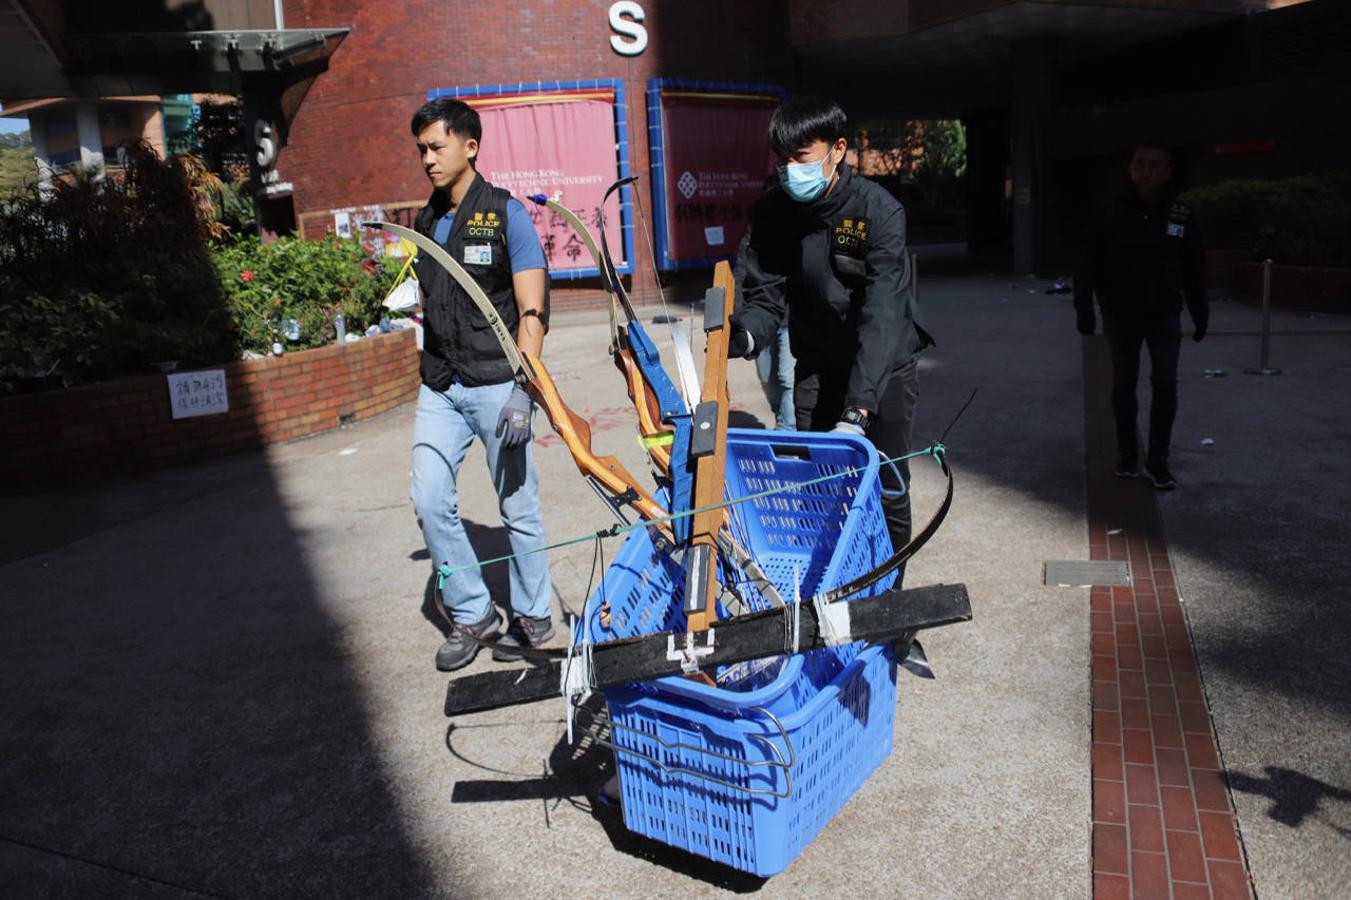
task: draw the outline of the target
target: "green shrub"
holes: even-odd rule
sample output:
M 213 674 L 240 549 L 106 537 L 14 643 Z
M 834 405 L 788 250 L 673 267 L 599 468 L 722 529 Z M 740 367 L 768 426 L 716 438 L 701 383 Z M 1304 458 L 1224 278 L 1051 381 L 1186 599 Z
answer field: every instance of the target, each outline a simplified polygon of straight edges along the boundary
M 284 237 L 264 245 L 255 235 L 226 241 L 216 247 L 213 257 L 228 307 L 231 322 L 242 348 L 267 354 L 276 340 L 291 350 L 317 347 L 333 342 L 336 336 L 334 317 L 338 309 L 344 313 L 346 332 L 360 334 L 384 315 L 382 301 L 394 284 L 400 261 L 392 259 L 370 260 L 359 241 L 339 239 L 331 235 L 319 240 Z M 299 325 L 299 340 L 286 339 L 286 323 L 293 320 Z
M 34 184 L 0 206 L 0 365 L 0 389 L 11 389 L 36 374 L 51 373 L 67 385 L 149 371 L 155 362 L 175 360 L 184 365 L 213 364 L 236 357 L 236 350 L 228 328 L 228 316 L 205 242 L 207 225 L 189 182 L 190 168 L 178 160 L 162 161 L 148 145 L 133 147 L 123 177 L 97 181 L 83 174 L 69 181 L 56 181 L 47 196 Z
M 1210 247 L 1249 249 L 1254 259 L 1272 258 L 1278 264 L 1316 266 L 1351 266 L 1351 174 L 1315 175 L 1269 181 L 1242 178 L 1193 189 L 1182 195 L 1197 216 Z
M 217 364 L 239 358 L 241 350 L 269 353 L 275 339 L 290 349 L 316 347 L 335 340 L 334 313 L 343 310 L 348 332 L 359 334 L 382 317 L 382 300 L 392 286 L 400 261 L 367 259 L 360 242 L 330 237 L 317 242 L 285 237 L 265 246 L 254 236 L 231 237 L 231 228 L 247 228 L 252 208 L 240 186 L 224 184 L 193 157 L 163 160 L 143 143 L 132 149 L 124 176 L 96 181 L 85 173 L 71 180 L 57 180 L 46 195 L 34 184 L 0 204 L 0 382 L 0 392 L 25 385 L 29 379 L 49 374 L 70 385 L 156 370 L 155 363 L 174 360 L 182 367 Z M 287 320 L 299 322 L 300 340 L 290 342 L 283 336 Z

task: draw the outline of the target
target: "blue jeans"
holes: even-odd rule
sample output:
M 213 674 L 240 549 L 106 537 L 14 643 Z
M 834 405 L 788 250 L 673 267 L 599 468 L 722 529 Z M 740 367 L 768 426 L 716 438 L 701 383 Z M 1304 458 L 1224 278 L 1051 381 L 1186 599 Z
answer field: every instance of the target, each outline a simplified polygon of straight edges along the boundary
M 469 387 L 454 382 L 445 393 L 421 385 L 417 403 L 413 439 L 411 496 L 434 568 L 446 563 L 453 568 L 478 562 L 460 517 L 457 484 L 459 468 L 476 435 L 485 445 L 488 466 L 514 556 L 510 562 L 510 603 L 515 614 L 541 618 L 550 616 L 552 591 L 546 556 L 543 552 L 529 553 L 546 545 L 532 444 L 504 451 L 495 430 L 500 411 L 511 395 L 514 383 Z M 486 618 L 493 607 L 480 568 L 459 570 L 445 579 L 442 598 L 457 624 L 473 624 Z
M 795 374 L 795 359 L 791 351 L 787 325 L 783 324 L 779 329 L 773 342 L 756 357 L 757 370 L 765 396 L 775 416 L 775 430 L 795 430 L 796 418 L 793 394 Z

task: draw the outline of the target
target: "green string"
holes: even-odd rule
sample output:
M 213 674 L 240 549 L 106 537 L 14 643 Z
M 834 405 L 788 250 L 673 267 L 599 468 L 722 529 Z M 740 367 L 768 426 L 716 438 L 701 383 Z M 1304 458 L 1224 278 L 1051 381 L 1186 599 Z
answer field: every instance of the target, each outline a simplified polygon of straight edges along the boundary
M 584 542 L 622 535 L 634 530 L 656 526 L 683 518 L 717 510 L 836 479 L 863 473 L 867 467 L 850 467 L 829 475 L 765 490 L 749 495 L 649 520 L 641 520 L 629 525 L 618 525 L 521 553 L 514 553 L 456 567 L 443 563 L 438 569 L 438 590 L 443 589 L 445 578 L 458 572 L 508 561 L 523 556 L 546 552 Z M 936 441 L 927 448 L 880 461 L 877 466 L 889 465 L 913 458 L 930 455 L 940 464 L 946 452 L 945 445 Z

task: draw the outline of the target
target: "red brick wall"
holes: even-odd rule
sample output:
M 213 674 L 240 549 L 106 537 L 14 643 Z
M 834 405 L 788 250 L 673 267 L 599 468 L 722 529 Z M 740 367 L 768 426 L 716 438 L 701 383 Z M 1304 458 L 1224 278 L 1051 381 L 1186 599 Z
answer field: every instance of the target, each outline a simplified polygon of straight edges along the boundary
M 430 193 L 408 131 L 410 118 L 430 88 L 547 80 L 620 79 L 624 80 L 630 173 L 642 175 L 640 199 L 649 227 L 652 223 L 645 94 L 648 78 L 660 77 L 787 84 L 791 76 L 788 0 L 740 0 L 734 4 L 709 0 L 642 0 L 649 45 L 638 57 L 621 57 L 610 48 L 609 0 L 529 0 L 508 4 L 413 0 L 394 5 L 338 0 L 287 0 L 284 17 L 289 28 L 349 25 L 353 28 L 303 102 L 278 161 L 280 176 L 293 183 L 295 214 L 346 207 L 423 200 Z M 652 266 L 645 239 L 637 235 L 635 283 L 641 296 L 652 290 Z M 555 307 L 571 306 L 571 296 L 594 299 L 594 292 L 557 283 L 553 295 Z
M 415 399 L 420 384 L 415 336 L 410 329 L 349 344 L 225 364 L 229 406 L 229 413 L 173 420 L 165 375 L 143 376 L 65 390 L 0 398 L 0 486 L 11 491 L 76 476 L 137 472 L 221 455 L 306 436 L 338 427 L 341 416 L 363 420 Z

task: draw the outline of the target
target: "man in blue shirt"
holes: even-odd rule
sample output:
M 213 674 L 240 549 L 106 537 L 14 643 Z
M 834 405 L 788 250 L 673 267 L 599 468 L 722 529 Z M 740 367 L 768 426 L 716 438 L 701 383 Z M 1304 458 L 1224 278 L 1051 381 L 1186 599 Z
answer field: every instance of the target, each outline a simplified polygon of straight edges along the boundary
M 441 598 L 456 624 L 484 639 L 497 638 L 501 625 L 459 514 L 457 479 L 460 466 L 475 437 L 482 442 L 514 556 L 510 563 L 511 624 L 501 644 L 536 646 L 552 637 L 552 590 L 545 554 L 538 552 L 546 543 L 531 444 L 532 400 L 514 383 L 511 368 L 488 320 L 459 285 L 436 262 L 418 257 L 414 267 L 424 295 L 424 345 L 420 365 L 422 382 L 415 417 L 411 495 L 434 568 L 455 570 L 444 579 Z M 539 241 L 524 206 L 480 177 L 474 168 L 482 132 L 479 114 L 461 101 L 441 98 L 421 106 L 410 124 L 433 194 L 414 222 L 414 229 L 435 239 L 476 280 L 522 351 L 539 356 L 547 326 L 548 271 Z M 480 645 L 456 629 L 436 654 L 436 668 L 448 672 L 470 664 Z M 519 659 L 517 654 L 494 650 L 495 660 Z

